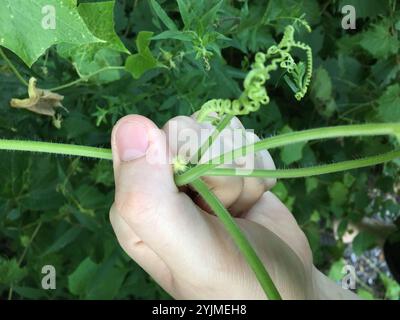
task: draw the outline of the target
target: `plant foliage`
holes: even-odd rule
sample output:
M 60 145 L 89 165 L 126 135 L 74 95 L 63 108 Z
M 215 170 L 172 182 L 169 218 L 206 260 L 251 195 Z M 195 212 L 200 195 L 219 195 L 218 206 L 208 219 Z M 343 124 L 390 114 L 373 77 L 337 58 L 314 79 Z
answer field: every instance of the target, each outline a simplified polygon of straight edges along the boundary
M 263 136 L 320 127 L 373 122 L 400 122 L 400 22 L 400 10 L 395 0 L 331 1 L 307 0 L 271 0 L 265 1 L 233 0 L 191 1 L 187 0 L 89 1 L 63 0 L 1 0 L 0 15 L 0 138 L 61 142 L 108 148 L 112 126 L 122 116 L 132 113 L 143 114 L 161 125 L 174 116 L 191 114 L 212 99 L 237 100 L 246 89 L 242 85 L 259 52 L 278 46 L 288 24 L 295 29 L 297 40 L 312 47 L 312 58 L 299 49 L 288 67 L 273 72 L 265 87 L 268 92 L 269 104 L 258 112 L 241 118 L 245 125 Z M 108 211 L 113 200 L 113 173 L 108 161 L 1 151 L 0 159 L 0 295 L 5 298 L 80 298 L 85 299 L 134 298 L 165 298 L 169 297 L 118 247 L 108 220 Z M 382 165 L 316 177 L 280 180 L 273 190 L 292 211 L 310 241 L 316 266 L 338 281 L 345 247 L 340 239 L 349 225 L 356 225 L 367 217 L 377 216 L 395 223 L 400 217 L 399 194 L 400 158 Z M 300 143 L 271 151 L 278 168 L 294 168 L 354 159 L 388 152 L 398 144 L 392 137 L 333 139 L 322 143 Z M 35 76 L 39 88 L 64 97 L 62 106 L 52 118 L 29 109 L 10 108 L 10 99 L 27 99 L 27 80 Z M 398 299 L 400 290 L 393 279 L 381 273 L 382 292 L 375 292 L 375 297 Z M 42 266 L 52 264 L 57 270 L 57 290 L 41 290 Z M 355 5 L 358 20 L 356 30 L 343 30 L 341 8 L 347 4 Z M 353 242 L 358 255 L 377 245 L 379 239 L 367 233 L 360 233 Z M 56 29 L 43 29 L 41 7 L 53 5 L 57 14 Z M 303 90 L 309 77 L 306 62 L 311 58 L 314 70 L 308 94 L 299 103 L 294 96 Z M 339 239 L 326 240 L 336 228 Z M 361 289 L 359 294 L 370 298 L 370 292 Z

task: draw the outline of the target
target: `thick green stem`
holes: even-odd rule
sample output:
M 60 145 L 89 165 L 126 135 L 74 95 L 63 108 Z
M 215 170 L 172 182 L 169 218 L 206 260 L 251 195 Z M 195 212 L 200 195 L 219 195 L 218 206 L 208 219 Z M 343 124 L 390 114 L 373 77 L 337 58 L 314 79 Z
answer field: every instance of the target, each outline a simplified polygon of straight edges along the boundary
M 378 155 L 355 160 L 345 161 L 331 164 L 321 165 L 310 167 L 291 169 L 280 169 L 272 170 L 256 169 L 252 170 L 225 168 L 217 168 L 211 169 L 205 174 L 208 176 L 240 176 L 253 177 L 276 178 L 282 179 L 291 178 L 296 178 L 313 176 L 343 171 L 365 167 L 376 165 L 390 161 L 400 157 L 400 150 L 396 150 L 394 151 Z
M 253 144 L 247 145 L 214 158 L 205 164 L 200 164 L 180 175 L 175 178 L 175 181 L 178 186 L 188 184 L 202 176 L 207 174 L 209 170 L 213 169 L 222 164 L 231 162 L 238 157 L 242 157 L 250 152 L 257 152 L 261 150 L 265 150 L 301 142 L 305 142 L 314 140 L 343 137 L 360 136 L 394 135 L 398 136 L 400 131 L 400 123 L 383 123 L 381 124 L 374 124 L 354 125 L 330 127 L 293 132 L 265 139 Z
M 10 140 L 0 139 L 0 150 L 24 151 L 37 152 L 56 154 L 72 156 L 79 156 L 84 157 L 101 159 L 112 160 L 112 154 L 110 149 L 92 147 L 88 146 L 82 146 L 78 145 L 66 144 L 44 142 L 34 141 L 14 140 Z
M 210 164 L 200 164 L 181 175 L 176 175 L 176 181 L 178 185 L 187 184 L 201 176 L 208 175 L 232 175 L 231 169 L 217 169 L 215 168 L 223 162 L 217 160 L 224 158 L 230 160 L 250 150 L 256 151 L 280 146 L 301 141 L 308 141 L 322 138 L 344 136 L 396 134 L 400 124 L 389 124 L 347 126 L 309 130 L 297 133 L 302 136 L 297 139 L 297 134 L 293 133 L 278 136 L 260 141 L 252 145 L 234 150 L 233 153 L 225 155 L 212 159 Z M 272 177 L 281 178 L 294 178 L 335 172 L 373 165 L 391 160 L 398 157 L 398 151 L 394 151 L 385 154 L 361 159 L 314 167 L 306 168 L 278 170 L 265 170 L 249 172 L 248 170 L 233 169 L 236 175 Z M 12 140 L 0 139 L 0 150 L 41 152 L 55 154 L 112 160 L 112 154 L 110 149 L 76 145 L 24 140 Z
M 222 222 L 250 265 L 269 299 L 280 299 L 280 296 L 258 256 L 227 211 L 215 196 L 199 178 L 203 175 L 237 175 L 271 177 L 283 178 L 307 176 L 335 172 L 373 165 L 391 160 L 400 156 L 399 150 L 372 157 L 316 167 L 298 169 L 278 170 L 255 170 L 251 173 L 247 170 L 215 168 L 219 165 L 251 152 L 257 152 L 263 149 L 268 149 L 298 142 L 338 137 L 360 136 L 393 135 L 399 136 L 400 124 L 394 123 L 358 125 L 315 129 L 290 133 L 266 139 L 253 144 L 237 149 L 230 153 L 222 155 L 211 160 L 210 163 L 198 165 L 182 175 L 176 177 L 176 185 L 191 184 L 210 206 Z M 106 149 L 93 147 L 65 144 L 31 141 L 24 141 L 0 139 L 0 150 L 26 151 L 78 156 L 101 159 L 112 160 L 112 154 L 110 149 Z M 215 130 L 208 140 L 207 144 L 203 145 L 204 149 L 199 154 L 205 151 L 231 119 L 225 118 L 220 130 Z
M 221 221 L 229 234 L 239 249 L 254 272 L 267 297 L 272 300 L 281 300 L 281 297 L 265 267 L 255 251 L 252 247 L 248 240 L 237 225 L 232 217 L 223 205 L 209 189 L 205 183 L 199 179 L 192 182 L 191 185 L 203 198 Z

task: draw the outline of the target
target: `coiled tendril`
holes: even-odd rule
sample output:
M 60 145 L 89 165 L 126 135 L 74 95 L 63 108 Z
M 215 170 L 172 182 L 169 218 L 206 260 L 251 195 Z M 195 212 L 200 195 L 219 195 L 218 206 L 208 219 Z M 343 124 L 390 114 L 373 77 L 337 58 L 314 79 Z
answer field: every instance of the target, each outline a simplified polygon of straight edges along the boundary
M 267 105 L 270 100 L 265 87 L 265 82 L 271 78 L 270 73 L 280 68 L 285 69 L 291 77 L 284 77 L 291 88 L 295 93 L 295 98 L 300 101 L 305 95 L 308 89 L 311 79 L 312 73 L 312 51 L 311 47 L 304 43 L 293 40 L 295 30 L 291 24 L 285 28 L 282 39 L 278 45 L 271 46 L 266 53 L 258 52 L 255 56 L 255 60 L 243 83 L 244 87 L 244 91 L 238 99 L 231 100 L 227 99 L 212 99 L 203 104 L 198 115 L 198 121 L 204 121 L 211 112 L 215 112 L 220 116 L 226 114 L 235 115 L 245 115 L 258 110 L 261 105 Z M 295 62 L 290 52 L 294 47 L 305 51 L 307 59 L 305 67 L 303 62 Z M 306 29 L 311 32 L 311 28 L 307 25 Z M 268 60 L 269 64 L 265 65 Z

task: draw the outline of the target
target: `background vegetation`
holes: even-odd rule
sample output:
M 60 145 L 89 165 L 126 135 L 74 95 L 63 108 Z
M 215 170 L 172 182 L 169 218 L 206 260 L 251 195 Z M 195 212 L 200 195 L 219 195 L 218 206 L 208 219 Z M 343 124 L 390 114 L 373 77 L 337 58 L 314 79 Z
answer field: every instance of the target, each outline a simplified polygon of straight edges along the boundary
M 299 104 L 278 72 L 268 86 L 272 103 L 253 115 L 241 118 L 245 125 L 263 136 L 295 130 L 343 124 L 400 121 L 400 9 L 395 0 L 282 0 L 256 1 L 244 0 L 176 1 L 119 0 L 115 2 L 83 1 L 77 11 L 92 34 L 106 42 L 91 43 L 65 36 L 64 42 L 53 45 L 35 60 L 1 47 L 25 80 L 36 76 L 40 88 L 62 87 L 55 91 L 64 96 L 63 105 L 68 111 L 58 108 L 56 118 L 10 107 L 10 99 L 27 97 L 27 89 L 3 57 L 0 61 L 0 136 L 4 138 L 49 141 L 108 147 L 112 126 L 123 115 L 139 112 L 161 125 L 175 115 L 190 115 L 209 99 L 239 97 L 241 83 L 256 52 L 267 48 L 278 41 L 284 27 L 305 18 L 313 28 L 312 34 L 301 33 L 299 38 L 313 48 L 315 68 L 310 93 Z M 109 223 L 108 211 L 113 200 L 113 173 L 109 162 L 13 152 L 0 152 L 0 297 L 5 298 L 136 298 L 140 299 L 169 297 L 119 248 Z M 355 236 L 350 250 L 340 237 L 348 230 L 364 223 L 366 217 L 388 224 L 393 244 L 399 237 L 394 225 L 400 216 L 399 193 L 400 159 L 384 165 L 312 178 L 280 181 L 273 190 L 290 208 L 309 239 L 317 267 L 336 280 L 340 279 L 345 257 L 362 256 L 367 250 L 382 244 L 382 232 L 364 228 Z M 350 159 L 389 151 L 394 146 L 390 138 L 378 138 L 337 140 L 314 144 L 298 144 L 273 152 L 277 167 L 292 167 Z M 358 287 L 358 293 L 365 297 L 399 299 L 400 288 L 390 274 L 373 265 L 379 277 Z M 57 272 L 57 290 L 41 290 L 41 267 L 47 264 L 55 265 Z M 343 30 L 341 9 L 344 4 L 354 4 L 357 15 L 357 29 Z M 47 39 L 33 25 L 28 33 L 32 43 L 43 44 Z M 12 33 L 0 23 L 0 39 Z M 7 8 L 1 2 L 0 15 L 9 13 Z M 91 8 L 86 2 L 98 3 Z

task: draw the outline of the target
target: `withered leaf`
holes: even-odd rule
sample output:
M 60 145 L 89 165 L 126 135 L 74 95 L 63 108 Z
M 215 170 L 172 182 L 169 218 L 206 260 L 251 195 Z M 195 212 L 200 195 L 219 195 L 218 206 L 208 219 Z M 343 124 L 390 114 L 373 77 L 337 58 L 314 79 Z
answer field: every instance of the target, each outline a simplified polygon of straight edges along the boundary
M 61 103 L 64 98 L 64 96 L 58 94 L 45 89 L 41 89 L 36 87 L 37 81 L 33 76 L 29 81 L 28 90 L 28 94 L 29 98 L 23 99 L 11 99 L 10 103 L 11 107 L 18 108 L 22 108 L 40 114 L 50 116 L 54 118 L 56 113 L 55 109 L 59 107 L 64 108 Z

